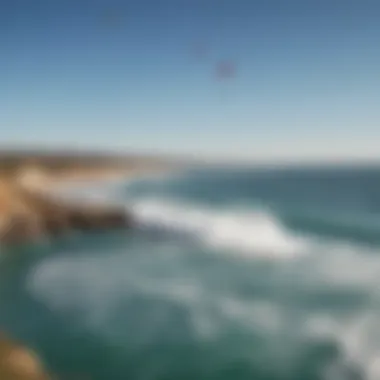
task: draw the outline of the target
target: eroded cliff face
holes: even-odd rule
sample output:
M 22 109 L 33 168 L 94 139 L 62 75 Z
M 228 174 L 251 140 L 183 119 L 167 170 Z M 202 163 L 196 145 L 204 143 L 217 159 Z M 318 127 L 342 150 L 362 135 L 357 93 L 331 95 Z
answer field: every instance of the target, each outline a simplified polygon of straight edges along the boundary
M 14 178 L 0 179 L 0 243 L 6 245 L 35 243 L 42 240 L 64 235 L 73 231 L 92 231 L 119 228 L 130 228 L 133 224 L 132 218 L 124 209 L 112 206 L 92 204 L 80 204 L 57 198 L 47 191 L 49 179 L 47 175 L 34 168 L 29 171 L 25 169 L 18 173 Z
M 46 371 L 41 361 L 33 351 L 24 347 L 20 344 L 13 341 L 3 334 L 0 334 L 0 380 L 48 380 L 53 379 Z

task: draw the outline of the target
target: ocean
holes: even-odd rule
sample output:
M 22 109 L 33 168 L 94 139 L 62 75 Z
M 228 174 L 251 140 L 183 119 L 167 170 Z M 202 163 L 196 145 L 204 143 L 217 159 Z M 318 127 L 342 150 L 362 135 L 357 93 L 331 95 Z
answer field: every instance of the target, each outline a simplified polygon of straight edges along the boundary
M 2 257 L 0 265 L 0 327 L 35 350 L 58 379 L 93 380 L 373 380 L 380 380 L 380 167 L 315 168 L 284 169 L 206 168 L 112 183 L 101 183 L 73 190 L 68 196 L 92 196 L 120 203 L 134 214 L 138 224 L 137 229 L 92 235 L 76 234 L 39 248 L 27 248 L 15 255 Z

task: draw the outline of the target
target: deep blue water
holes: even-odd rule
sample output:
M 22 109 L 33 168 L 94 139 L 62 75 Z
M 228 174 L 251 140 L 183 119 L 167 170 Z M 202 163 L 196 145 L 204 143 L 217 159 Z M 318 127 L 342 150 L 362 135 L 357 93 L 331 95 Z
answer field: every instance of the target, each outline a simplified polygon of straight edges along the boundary
M 263 170 L 243 169 L 212 169 L 196 170 L 129 183 L 101 184 L 78 191 L 86 196 L 96 193 L 122 203 L 133 212 L 139 222 L 138 230 L 119 231 L 97 235 L 74 235 L 42 248 L 27 248 L 16 255 L 4 257 L 0 267 L 0 327 L 36 349 L 50 369 L 64 379 L 125 379 L 148 380 L 194 379 L 321 380 L 380 379 L 380 168 Z

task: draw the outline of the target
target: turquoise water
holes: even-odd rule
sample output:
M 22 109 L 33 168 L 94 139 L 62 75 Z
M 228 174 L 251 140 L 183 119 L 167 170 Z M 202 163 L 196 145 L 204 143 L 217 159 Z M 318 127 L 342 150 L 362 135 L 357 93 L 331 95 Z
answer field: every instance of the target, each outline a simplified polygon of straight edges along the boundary
M 0 266 L 0 326 L 36 350 L 50 369 L 64 379 L 166 379 L 301 380 L 380 379 L 380 169 L 376 168 L 265 170 L 196 170 L 163 178 L 147 179 L 131 183 L 101 184 L 79 191 L 85 195 L 97 195 L 120 202 L 133 211 L 139 223 L 137 230 L 90 235 L 74 235 L 41 248 L 28 249 L 3 259 Z

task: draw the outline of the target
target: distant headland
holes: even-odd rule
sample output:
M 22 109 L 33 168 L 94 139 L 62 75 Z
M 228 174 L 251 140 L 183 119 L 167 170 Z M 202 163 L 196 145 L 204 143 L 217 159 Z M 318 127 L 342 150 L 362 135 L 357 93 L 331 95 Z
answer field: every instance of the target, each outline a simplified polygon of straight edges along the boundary
M 178 164 L 163 158 L 126 155 L 116 155 L 94 152 L 69 151 L 5 150 L 0 150 L 0 244 L 4 246 L 33 243 L 47 237 L 54 237 L 75 230 L 96 230 L 121 227 L 131 227 L 133 218 L 124 210 L 111 205 L 75 204 L 54 196 L 53 188 L 57 186 L 64 186 L 75 181 L 88 181 L 117 178 L 125 178 L 172 169 Z

